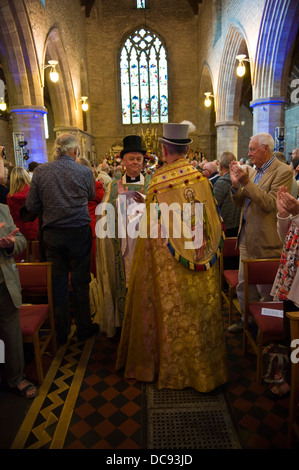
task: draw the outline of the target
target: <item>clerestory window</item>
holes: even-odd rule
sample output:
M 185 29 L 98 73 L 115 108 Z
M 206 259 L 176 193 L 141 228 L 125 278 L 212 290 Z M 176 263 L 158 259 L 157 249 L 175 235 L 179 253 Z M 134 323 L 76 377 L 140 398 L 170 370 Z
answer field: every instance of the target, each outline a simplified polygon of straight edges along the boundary
M 137 0 L 137 9 L 141 9 L 146 8 L 146 0 Z
M 168 122 L 168 84 L 167 57 L 165 48 L 160 38 L 149 30 L 141 27 L 128 37 L 121 48 L 120 61 L 121 87 L 122 115 L 122 124 L 136 124 L 163 123 Z

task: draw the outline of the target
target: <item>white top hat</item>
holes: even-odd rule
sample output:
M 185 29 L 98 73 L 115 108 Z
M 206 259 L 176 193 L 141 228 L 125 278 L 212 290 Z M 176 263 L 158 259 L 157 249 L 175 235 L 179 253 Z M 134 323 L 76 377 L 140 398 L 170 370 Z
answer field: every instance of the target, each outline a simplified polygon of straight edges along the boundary
M 163 126 L 163 138 L 158 138 L 159 142 L 164 143 L 168 143 L 178 145 L 189 145 L 193 140 L 188 138 L 189 125 L 182 123 L 164 123 Z

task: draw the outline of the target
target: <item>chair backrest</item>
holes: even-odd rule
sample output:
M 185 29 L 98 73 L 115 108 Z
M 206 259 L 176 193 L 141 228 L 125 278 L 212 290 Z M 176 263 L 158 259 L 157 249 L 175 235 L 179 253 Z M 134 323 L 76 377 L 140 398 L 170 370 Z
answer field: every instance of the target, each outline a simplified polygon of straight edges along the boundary
M 38 240 L 34 240 L 32 241 L 31 242 L 31 253 L 32 261 L 35 262 L 39 262 L 40 260 L 39 242 Z
M 260 285 L 270 284 L 274 282 L 280 262 L 280 258 L 273 258 L 269 259 L 246 259 L 242 260 L 244 267 L 244 282 L 250 284 L 262 284 Z
M 31 242 L 27 241 L 26 249 L 22 252 L 14 255 L 15 262 L 18 263 L 28 262 L 29 260 L 30 247 L 30 243 Z
M 237 245 L 237 237 L 229 237 L 224 240 L 223 248 L 222 249 L 223 257 L 239 257 L 239 248 Z
M 17 264 L 22 290 L 27 295 L 48 295 L 48 302 L 52 303 L 52 262 L 46 262 L 38 263 L 30 262 L 28 263 L 15 263 Z

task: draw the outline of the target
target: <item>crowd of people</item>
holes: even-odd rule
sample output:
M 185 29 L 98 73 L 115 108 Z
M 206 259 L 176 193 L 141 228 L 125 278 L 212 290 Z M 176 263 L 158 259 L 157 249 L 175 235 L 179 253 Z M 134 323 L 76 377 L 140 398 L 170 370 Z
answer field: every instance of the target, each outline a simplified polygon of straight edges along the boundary
M 58 343 L 66 345 L 74 320 L 78 341 L 84 341 L 100 331 L 108 337 L 120 334 L 116 369 L 123 369 L 125 377 L 147 382 L 157 380 L 158 388 L 182 389 L 190 386 L 201 392 L 208 392 L 227 382 L 228 376 L 221 306 L 218 258 L 225 237 L 237 237 L 240 254 L 237 294 L 241 309 L 244 304 L 244 284 L 242 258 L 281 258 L 281 263 L 274 286 L 251 286 L 250 300 L 283 300 L 287 311 L 299 309 L 298 278 L 299 245 L 298 241 L 299 219 L 299 149 L 293 149 L 291 165 L 280 152 L 274 152 L 274 141 L 271 135 L 261 132 L 250 139 L 247 159 L 240 160 L 230 151 L 223 152 L 218 160 L 208 161 L 200 149 L 194 152 L 190 147 L 189 125 L 185 122 L 180 124 L 168 123 L 163 125 L 163 135 L 160 140 L 162 155 L 148 155 L 141 137 L 134 135 L 123 138 L 123 148 L 115 162 L 106 159 L 95 169 L 86 158 L 80 157 L 80 145 L 72 134 L 63 134 L 56 139 L 55 160 L 42 164 L 31 162 L 28 170 L 6 163 L 4 147 L 0 147 L 0 337 L 7 346 L 7 382 L 9 387 L 27 398 L 35 397 L 39 389 L 24 377 L 24 358 L 18 312 L 22 300 L 19 280 L 13 257 L 25 249 L 27 241 L 39 239 L 42 259 L 53 262 L 53 295 Z M 96 278 L 100 308 L 100 325 L 91 320 L 89 290 L 92 275 Z M 243 317 L 227 328 L 231 334 L 243 332 Z M 288 392 L 287 383 L 283 390 L 273 388 L 272 395 L 279 397 Z M 72 310 L 69 304 L 69 281 L 72 287 Z M 176 208 L 171 215 L 165 208 L 174 204 Z M 183 230 L 178 237 L 174 234 L 178 227 Z

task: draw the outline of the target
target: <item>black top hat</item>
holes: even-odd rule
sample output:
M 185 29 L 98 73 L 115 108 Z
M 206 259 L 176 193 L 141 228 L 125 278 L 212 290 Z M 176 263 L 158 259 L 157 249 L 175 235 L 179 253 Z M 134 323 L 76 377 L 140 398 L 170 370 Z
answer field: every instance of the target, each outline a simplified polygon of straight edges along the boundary
M 143 154 L 144 155 L 146 154 L 146 150 L 143 145 L 141 137 L 137 135 L 128 135 L 130 136 L 126 136 L 123 140 L 123 149 L 120 154 L 121 158 L 122 157 L 127 153 L 132 152 L 139 152 Z

